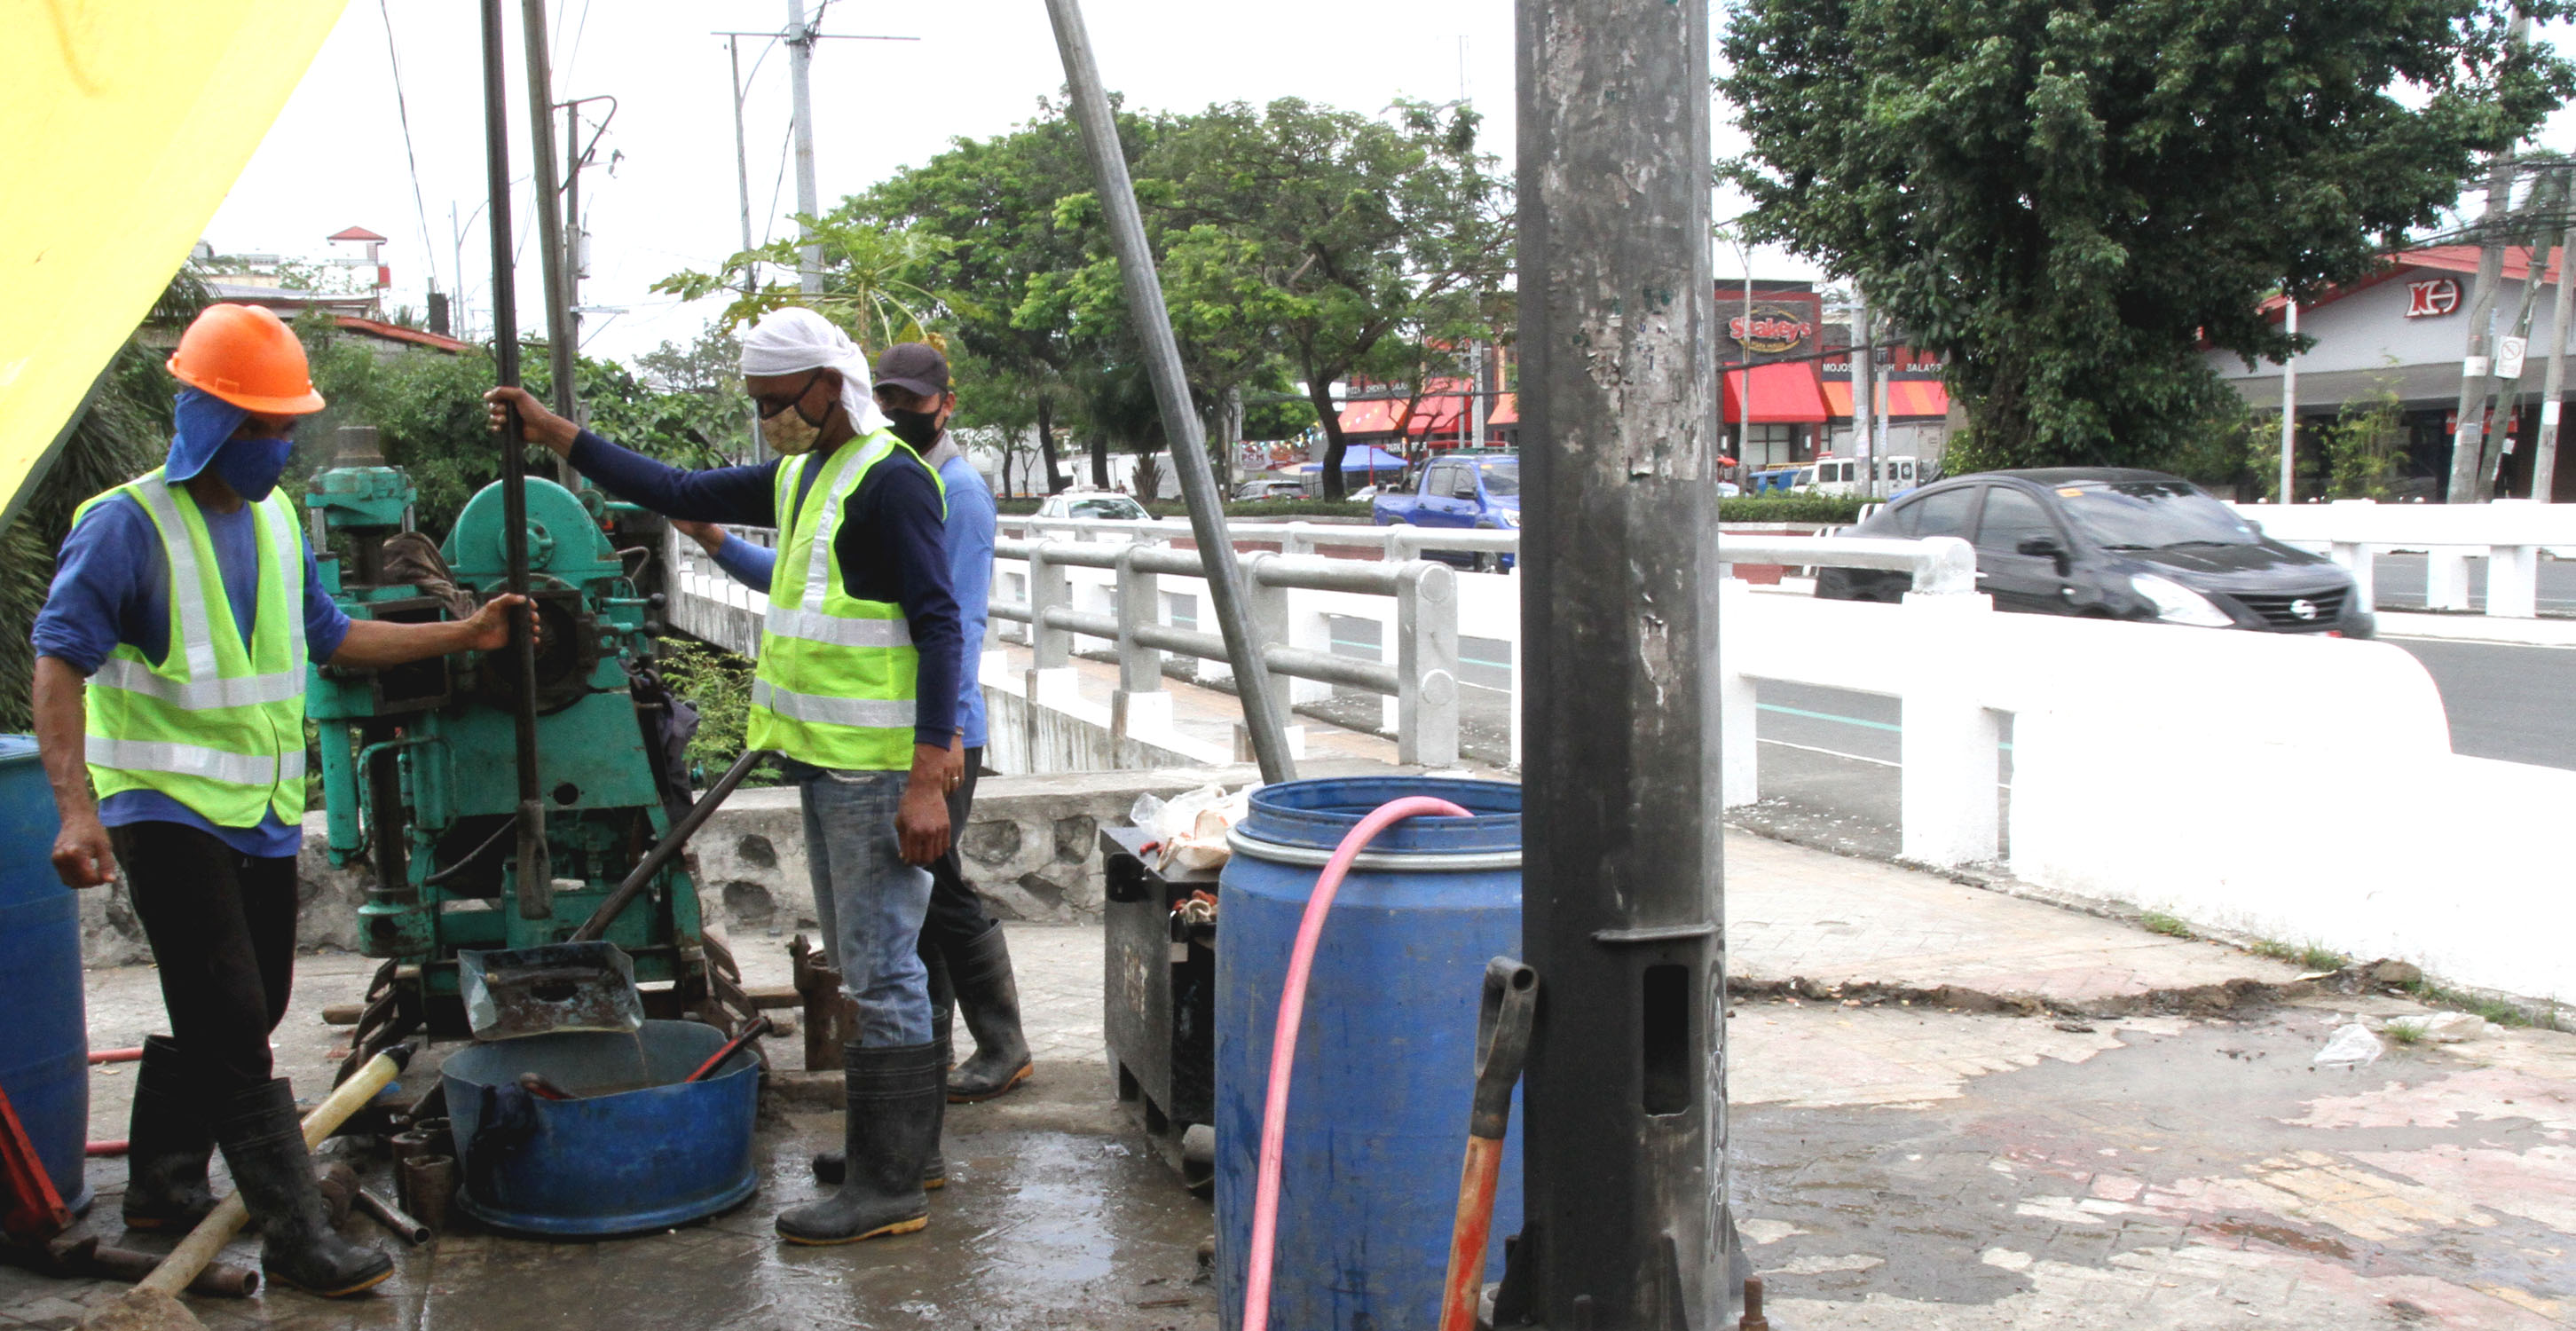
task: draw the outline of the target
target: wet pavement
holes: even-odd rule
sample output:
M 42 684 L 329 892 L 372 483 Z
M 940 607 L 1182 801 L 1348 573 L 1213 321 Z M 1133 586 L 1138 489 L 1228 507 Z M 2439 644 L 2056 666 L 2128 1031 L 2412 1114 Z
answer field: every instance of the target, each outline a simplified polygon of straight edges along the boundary
M 1750 1256 L 1769 1281 L 1776 1328 L 1880 1328 L 2532 1328 L 2576 1322 L 2576 1036 L 2489 1026 L 2463 1044 L 2399 1043 L 2359 1071 L 2318 1070 L 2311 1059 L 2337 1024 L 2429 1013 L 2402 997 L 2318 993 L 2280 963 L 1893 867 L 1740 836 L 1729 841 L 1731 961 L 1743 988 L 1728 1023 L 1732 1185 Z M 666 1233 L 605 1242 L 540 1243 L 457 1230 L 402 1258 L 401 1273 L 373 1297 L 334 1305 L 283 1290 L 250 1301 L 190 1300 L 209 1327 L 699 1331 L 781 1327 L 1208 1331 L 1218 1320 L 1197 1256 L 1213 1220 L 1123 1117 L 1102 1060 L 1099 929 L 1010 925 L 1040 1073 L 1027 1089 L 986 1105 L 950 1109 L 950 1177 L 924 1233 L 840 1248 L 789 1249 L 770 1233 L 771 1216 L 814 1195 L 806 1157 L 835 1136 L 836 1116 L 773 1097 L 759 1136 L 760 1193 L 732 1213 Z M 357 957 L 304 957 L 294 1011 L 278 1035 L 280 1063 L 311 1093 L 339 1033 L 318 1020 L 322 1005 L 353 1000 L 373 966 Z M 119 1287 L 0 1269 L 0 1327 L 67 1327 Z M 89 973 L 93 1047 L 131 1045 L 160 1022 L 154 973 L 140 966 Z M 130 1066 L 93 1075 L 93 1137 L 122 1136 Z M 122 1162 L 93 1161 L 98 1232 L 114 1243 Z M 779 981 L 773 939 L 737 944 L 755 985 Z M 772 1049 L 793 1067 L 800 1039 Z M 391 1248 L 368 1221 L 352 1231 Z

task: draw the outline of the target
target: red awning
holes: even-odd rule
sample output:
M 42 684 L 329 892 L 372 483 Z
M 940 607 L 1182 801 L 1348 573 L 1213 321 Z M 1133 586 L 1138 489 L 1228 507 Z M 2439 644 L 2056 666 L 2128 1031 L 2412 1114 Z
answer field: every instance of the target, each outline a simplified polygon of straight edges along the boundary
M 1398 420 L 1408 404 L 1405 398 L 1377 398 L 1349 401 L 1342 410 L 1340 424 L 1344 436 L 1359 435 L 1392 434 L 1398 431 Z
M 1946 416 L 1950 407 L 1945 385 L 1936 380 L 1891 380 L 1884 385 L 1883 410 L 1889 419 Z M 1822 381 L 1821 388 L 1833 419 L 1848 420 L 1854 415 L 1852 386 L 1849 381 Z M 1760 376 L 1757 370 L 1757 406 L 1760 402 Z M 1731 395 L 1728 400 L 1731 412 L 1733 400 Z
M 1749 419 L 1754 423 L 1821 423 L 1829 419 L 1824 388 L 1813 362 L 1782 362 L 1755 366 L 1750 370 L 1752 407 Z M 1740 369 L 1721 372 L 1724 422 L 1741 422 L 1747 419 L 1741 397 L 1748 372 Z

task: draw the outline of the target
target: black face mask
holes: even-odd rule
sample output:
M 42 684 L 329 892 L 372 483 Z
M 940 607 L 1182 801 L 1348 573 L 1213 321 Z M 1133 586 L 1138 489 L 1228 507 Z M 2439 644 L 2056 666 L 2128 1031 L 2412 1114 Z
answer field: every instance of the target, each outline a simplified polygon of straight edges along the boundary
M 892 433 L 918 451 L 925 451 L 934 445 L 939 435 L 938 417 L 936 413 L 893 408 L 883 408 Z

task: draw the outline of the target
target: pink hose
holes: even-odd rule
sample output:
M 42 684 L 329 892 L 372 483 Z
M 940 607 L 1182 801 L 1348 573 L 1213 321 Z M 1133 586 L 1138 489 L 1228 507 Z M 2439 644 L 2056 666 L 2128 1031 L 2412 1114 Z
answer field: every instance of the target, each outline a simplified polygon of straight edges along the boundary
M 1416 816 L 1472 817 L 1471 811 L 1439 798 L 1415 796 L 1395 799 L 1369 813 L 1342 840 L 1323 869 L 1303 913 L 1286 974 L 1277 1017 L 1264 1110 L 1241 1331 L 1267 1331 L 1288 1097 L 1307 984 L 1325 918 L 1351 864 L 1376 835 L 1397 821 Z

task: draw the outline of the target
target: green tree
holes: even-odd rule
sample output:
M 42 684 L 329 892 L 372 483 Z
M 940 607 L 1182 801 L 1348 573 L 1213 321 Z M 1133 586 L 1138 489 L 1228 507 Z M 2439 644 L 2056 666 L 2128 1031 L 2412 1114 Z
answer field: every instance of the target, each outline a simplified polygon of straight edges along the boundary
M 1304 388 L 1326 437 L 1325 495 L 1336 500 L 1345 492 L 1340 467 L 1345 448 L 1331 386 L 1357 374 L 1405 374 L 1424 362 L 1424 347 L 1492 338 L 1508 321 L 1503 292 L 1512 261 L 1511 195 L 1491 156 L 1477 151 L 1478 116 L 1471 110 L 1399 101 L 1383 120 L 1287 98 L 1256 111 L 1241 104 L 1214 107 L 1180 127 L 1145 157 L 1140 199 L 1176 244 L 1181 262 L 1165 266 L 1172 303 L 1193 312 L 1246 303 Z M 1250 356 L 1259 343 L 1243 328 L 1216 321 L 1211 330 Z
M 2408 438 L 2402 403 L 2394 376 L 2376 378 L 2371 392 L 2343 403 L 2334 422 L 2321 431 L 2333 498 L 2386 499 L 2393 490 Z
M 2432 225 L 2478 157 L 2524 135 L 2576 87 L 2576 67 L 2550 50 L 2509 48 L 2505 0 L 1843 0 L 1741 0 L 1723 39 L 1729 69 L 1716 83 L 1738 108 L 1752 151 L 1730 169 L 1758 203 L 1750 228 L 1864 285 L 1873 303 L 1948 359 L 1950 386 L 1968 409 L 1974 433 L 1953 467 L 2161 463 L 2223 404 L 2198 344 L 2281 361 L 2293 341 L 2257 312 L 2260 297 L 2283 286 L 2301 298 L 2367 274 L 2411 230 Z M 2564 7 L 2542 0 L 2524 8 L 2545 19 Z
M 807 306 L 844 328 L 871 356 L 900 341 L 940 341 L 929 329 L 940 311 L 938 297 L 923 281 L 936 273 L 936 258 L 951 242 L 936 234 L 886 225 L 858 214 L 855 201 L 845 201 L 841 208 L 820 220 L 797 215 L 799 223 L 810 223 L 822 259 L 823 291 L 807 294 L 793 277 L 800 262 L 800 240 L 791 237 L 731 256 L 716 273 L 684 271 L 657 281 L 650 289 L 693 301 L 723 290 L 738 293 L 720 317 L 727 329 L 753 322 L 773 310 L 792 305 Z M 763 282 L 763 269 L 785 274 Z
M 989 140 L 958 140 L 928 163 L 898 173 L 844 207 L 856 215 L 934 235 L 950 242 L 931 259 L 927 285 L 937 292 L 956 345 L 968 362 L 991 377 L 980 383 L 961 374 L 961 410 L 1036 431 L 1045 488 L 1049 493 L 1065 488 L 1054 445 L 1059 424 L 1080 413 L 1097 386 L 1077 382 L 1077 372 L 1115 357 L 1121 328 L 1077 330 L 1078 302 L 1065 299 L 1063 283 L 1097 258 L 1096 210 L 1064 209 L 1068 199 L 1088 200 L 1094 184 L 1078 132 L 1061 104 L 1042 101 L 1035 120 Z M 1135 173 L 1140 155 L 1160 140 L 1172 123 L 1167 117 L 1118 114 L 1121 144 Z M 1022 406 L 970 406 L 977 398 L 1012 393 Z M 1094 431 L 1095 466 L 1105 471 L 1106 436 Z

